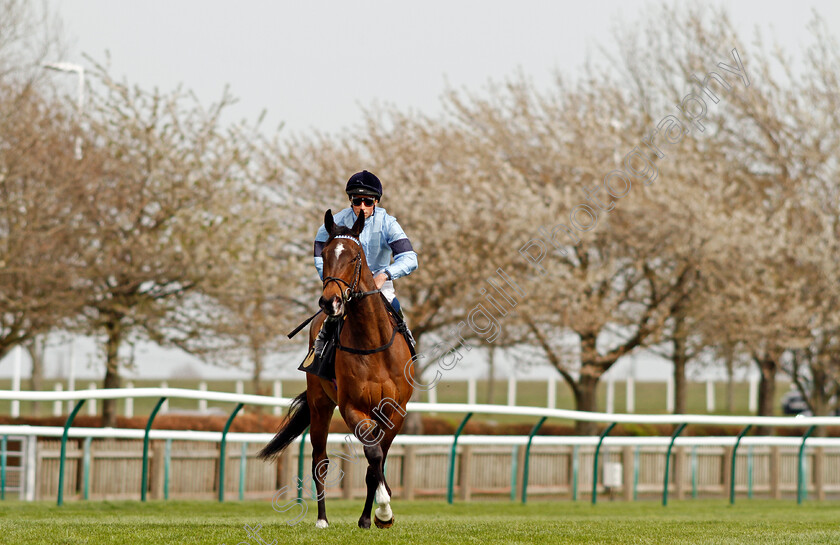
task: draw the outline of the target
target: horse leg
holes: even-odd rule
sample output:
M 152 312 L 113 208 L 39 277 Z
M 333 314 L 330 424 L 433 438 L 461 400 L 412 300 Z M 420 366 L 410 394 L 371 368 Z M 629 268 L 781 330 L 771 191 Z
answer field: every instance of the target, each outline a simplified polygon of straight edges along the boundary
M 345 422 L 364 447 L 365 456 L 368 462 L 368 466 L 365 479 L 367 491 L 363 512 L 358 522 L 359 527 L 365 529 L 370 528 L 371 522 L 370 516 L 375 493 L 379 484 L 382 480 L 381 476 L 382 460 L 382 450 L 376 438 L 381 432 L 375 422 L 371 420 L 369 412 L 358 409 L 348 404 L 339 405 Z
M 359 520 L 359 526 L 363 528 L 369 528 L 372 505 L 374 498 L 378 506 L 374 514 L 374 523 L 379 528 L 388 528 L 393 525 L 394 519 L 390 505 L 391 493 L 384 476 L 384 468 L 385 454 L 394 436 L 387 433 L 384 439 L 386 445 L 384 449 L 381 442 L 373 446 L 365 446 L 364 451 L 369 464 L 366 476 L 367 494 L 362 516 Z
M 377 488 L 375 498 L 378 506 L 374 514 L 374 523 L 379 528 L 388 528 L 392 526 L 394 522 L 394 518 L 390 503 L 392 492 L 387 482 L 384 472 L 384 465 L 392 442 L 396 434 L 386 434 L 386 436 L 380 444 L 382 451 L 381 473 L 382 478 L 380 483 Z
M 325 485 L 329 469 L 329 459 L 326 452 L 327 439 L 330 423 L 335 406 L 322 389 L 319 383 L 313 381 L 313 387 L 308 390 L 314 392 L 313 399 L 309 401 L 311 418 L 310 429 L 310 439 L 313 451 L 312 456 L 312 476 L 315 484 L 318 506 L 317 528 L 325 528 L 329 526 L 325 509 Z
M 373 420 L 367 412 L 346 405 L 341 407 L 344 420 L 364 446 L 364 452 L 368 462 L 368 466 L 365 480 L 367 489 L 367 493 L 362 515 L 358 522 L 359 528 L 370 529 L 372 505 L 375 498 L 378 505 L 374 522 L 381 528 L 390 527 L 393 523 L 393 514 L 390 507 L 391 492 L 385 480 L 384 473 L 384 466 L 385 454 L 389 448 L 400 426 L 392 426 L 391 430 L 380 422 Z
M 382 448 L 379 444 L 372 446 L 364 446 L 365 455 L 368 461 L 368 467 L 365 481 L 367 486 L 367 493 L 362 515 L 358 522 L 359 527 L 366 529 L 370 528 L 371 520 L 371 512 L 374 499 L 378 501 L 384 500 L 383 493 L 385 493 L 383 484 L 384 478 L 382 473 L 383 461 Z M 387 495 L 389 502 L 391 496 Z

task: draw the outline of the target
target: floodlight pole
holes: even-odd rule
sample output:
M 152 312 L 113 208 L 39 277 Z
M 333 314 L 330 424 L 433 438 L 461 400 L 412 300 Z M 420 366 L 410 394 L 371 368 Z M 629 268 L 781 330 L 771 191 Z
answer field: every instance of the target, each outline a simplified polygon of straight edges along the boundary
M 80 65 L 63 62 L 56 62 L 54 63 L 44 63 L 41 67 L 52 70 L 69 73 L 76 73 L 78 76 L 77 99 L 77 112 L 80 125 L 81 125 L 82 115 L 84 107 L 85 97 L 84 89 L 85 83 L 84 67 Z M 75 145 L 75 157 L 78 161 L 82 159 L 82 140 L 81 135 L 77 135 Z

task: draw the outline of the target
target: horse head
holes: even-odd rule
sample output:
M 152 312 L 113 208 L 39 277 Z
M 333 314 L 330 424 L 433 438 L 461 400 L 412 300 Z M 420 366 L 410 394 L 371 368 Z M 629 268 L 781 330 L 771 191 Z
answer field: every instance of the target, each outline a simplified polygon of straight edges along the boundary
M 323 263 L 323 291 L 318 303 L 328 316 L 337 317 L 342 316 L 346 309 L 346 305 L 360 288 L 363 274 L 370 274 L 359 238 L 364 227 L 365 217 L 363 213 L 359 214 L 352 228 L 335 225 L 331 210 L 325 212 L 324 225 L 328 233 L 329 237 L 322 251 Z

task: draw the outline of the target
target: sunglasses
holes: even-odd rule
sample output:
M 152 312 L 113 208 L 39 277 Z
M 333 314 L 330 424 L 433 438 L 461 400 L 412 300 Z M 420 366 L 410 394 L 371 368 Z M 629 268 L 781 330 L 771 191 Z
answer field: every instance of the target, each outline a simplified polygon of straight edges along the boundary
M 355 197 L 350 200 L 354 206 L 360 206 L 363 204 L 369 207 L 373 206 L 375 202 L 374 198 L 360 197 Z

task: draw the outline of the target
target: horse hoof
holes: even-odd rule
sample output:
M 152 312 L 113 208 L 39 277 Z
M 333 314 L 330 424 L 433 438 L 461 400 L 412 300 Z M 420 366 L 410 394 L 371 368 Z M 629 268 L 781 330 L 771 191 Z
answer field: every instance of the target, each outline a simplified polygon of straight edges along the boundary
M 358 524 L 359 528 L 364 529 L 369 529 L 371 524 L 371 522 L 369 518 L 364 518 L 364 517 L 359 519 Z
M 394 517 L 393 517 L 388 521 L 382 521 L 376 516 L 374 516 L 374 522 L 377 527 L 381 529 L 388 528 L 392 527 L 394 523 Z

